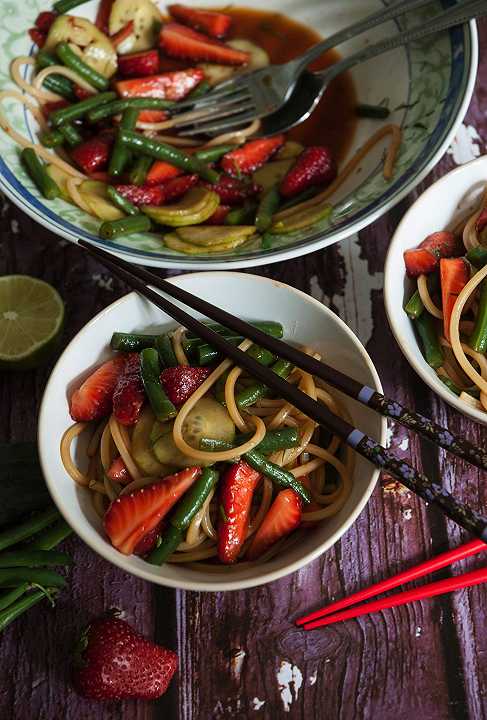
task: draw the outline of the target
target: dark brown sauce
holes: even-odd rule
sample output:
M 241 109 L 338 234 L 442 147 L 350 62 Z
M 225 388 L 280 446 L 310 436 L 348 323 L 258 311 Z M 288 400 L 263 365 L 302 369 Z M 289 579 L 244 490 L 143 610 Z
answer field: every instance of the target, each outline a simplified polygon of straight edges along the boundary
M 329 86 L 323 98 L 310 118 L 305 122 L 290 131 L 288 137 L 300 142 L 304 145 L 325 144 L 330 146 L 338 162 L 342 160 L 348 151 L 354 135 L 356 124 L 355 108 L 356 104 L 355 88 L 350 74 L 346 73 L 336 78 Z M 281 63 L 291 60 L 322 39 L 313 29 L 282 14 L 245 8 L 226 7 L 225 12 L 235 18 L 230 38 L 240 38 L 250 40 L 267 51 L 272 63 Z M 310 67 L 314 70 L 322 69 L 338 61 L 341 55 L 332 49 Z

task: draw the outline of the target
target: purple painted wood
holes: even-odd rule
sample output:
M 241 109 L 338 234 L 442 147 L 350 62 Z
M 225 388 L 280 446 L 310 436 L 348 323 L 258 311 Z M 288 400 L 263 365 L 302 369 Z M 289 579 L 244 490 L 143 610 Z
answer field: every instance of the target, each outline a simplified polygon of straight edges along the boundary
M 162 717 L 183 720 L 273 718 L 340 720 L 367 718 L 406 720 L 415 715 L 423 720 L 487 719 L 487 665 L 481 661 L 487 651 L 487 588 L 481 586 L 455 594 L 396 609 L 309 634 L 294 629 L 289 618 L 384 577 L 465 539 L 457 528 L 385 477 L 357 522 L 330 552 L 294 575 L 260 589 L 228 594 L 203 594 L 157 589 L 107 564 L 74 537 L 65 544 L 77 562 L 70 575 L 70 590 L 62 593 L 54 611 L 45 604 L 30 611 L 0 637 L 0 716 L 14 720 L 86 720 L 151 720 Z M 475 94 L 454 154 L 445 156 L 434 171 L 410 197 L 360 235 L 328 250 L 256 272 L 281 280 L 323 299 L 357 331 L 375 361 L 387 392 L 480 443 L 487 440 L 487 432 L 461 417 L 435 398 L 413 373 L 399 351 L 390 354 L 394 343 L 385 318 L 382 299 L 382 270 L 389 238 L 405 210 L 426 186 L 456 164 L 462 152 L 486 152 L 485 108 L 487 101 L 487 21 L 480 22 L 481 62 Z M 168 694 L 159 703 L 130 702 L 106 705 L 83 702 L 70 688 L 67 670 L 69 653 L 78 629 L 90 617 L 111 606 L 121 607 L 139 630 L 179 650 L 181 669 Z M 56 239 L 4 200 L 0 213 L 0 273 L 21 272 L 44 278 L 56 286 L 67 302 L 66 341 L 95 313 L 126 290 L 77 248 Z M 487 506 L 486 482 L 479 472 L 436 451 L 400 427 L 390 429 L 391 446 L 433 476 L 441 474 L 446 485 L 478 508 Z M 4 377 L 0 380 L 0 441 L 35 439 L 37 409 L 50 367 L 34 373 Z M 481 556 L 461 562 L 450 572 L 459 573 L 483 564 Z

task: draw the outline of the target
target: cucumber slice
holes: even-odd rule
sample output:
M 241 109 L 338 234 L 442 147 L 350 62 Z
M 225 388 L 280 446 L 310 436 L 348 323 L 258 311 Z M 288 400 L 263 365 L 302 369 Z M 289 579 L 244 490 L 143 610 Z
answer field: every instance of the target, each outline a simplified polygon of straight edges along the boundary
M 280 183 L 294 163 L 296 158 L 290 157 L 288 158 L 269 162 L 253 173 L 253 178 L 254 182 L 262 186 L 264 192 L 266 191 L 275 185 Z
M 149 405 L 143 411 L 138 421 L 134 427 L 132 438 L 132 454 L 135 461 L 140 470 L 148 476 L 160 477 L 167 473 L 167 468 L 157 460 L 152 450 L 152 444 L 150 440 L 151 431 L 155 422 L 155 417 Z
M 69 192 L 67 188 L 67 180 L 72 177 L 56 166 L 52 164 L 47 166 L 46 170 L 49 176 L 55 181 L 58 186 L 60 190 L 62 199 L 73 204 L 73 201 Z
M 130 21 L 134 21 L 134 26 L 135 42 L 131 48 L 131 52 L 141 51 L 150 49 L 156 45 L 157 37 L 162 19 L 160 12 L 154 3 L 149 0 L 115 0 L 110 14 L 109 23 L 109 32 L 111 36 L 120 30 Z
M 106 184 L 100 181 L 86 180 L 79 187 L 79 191 L 94 215 L 103 220 L 110 221 L 119 219 L 124 217 L 124 213 L 120 209 L 115 207 L 110 201 L 106 193 Z
M 198 401 L 188 415 L 183 426 L 183 437 L 190 446 L 199 449 L 199 444 L 202 437 L 207 437 L 233 442 L 235 435 L 235 427 L 226 409 L 213 398 L 205 397 Z M 159 462 L 178 467 L 185 467 L 195 464 L 194 458 L 187 456 L 178 449 L 174 442 L 172 430 L 173 423 L 155 423 L 152 429 L 152 435 L 156 440 L 153 446 L 153 451 Z M 205 466 L 213 465 L 212 461 L 204 461 L 198 460 L 196 464 Z
M 207 253 L 212 253 L 225 252 L 233 249 L 247 242 L 252 238 L 246 237 L 241 237 L 233 241 L 204 247 L 200 246 L 184 241 L 175 233 L 170 233 L 165 235 L 164 236 L 164 242 L 167 247 L 176 251 L 192 255 Z
M 177 236 L 184 241 L 200 246 L 207 247 L 232 242 L 236 240 L 245 239 L 253 235 L 256 231 L 255 226 L 247 226 L 241 225 L 239 226 L 190 226 L 178 228 L 176 232 Z
M 237 66 L 237 67 L 212 63 L 202 63 L 197 66 L 203 70 L 205 75 L 205 79 L 212 87 L 232 77 L 267 66 L 270 62 L 268 53 L 256 44 L 248 40 L 242 39 L 235 39 L 225 43 L 235 49 L 249 53 L 250 57 L 249 62 L 244 66 Z
M 87 19 L 63 14 L 56 19 L 50 29 L 43 49 L 49 53 L 54 53 L 56 46 L 61 42 L 68 42 L 74 51 L 78 53 L 84 62 L 107 78 L 111 77 L 117 71 L 117 55 L 109 38 Z
M 327 203 L 305 209 L 301 209 L 296 205 L 298 211 L 274 223 L 269 232 L 273 234 L 284 234 L 308 227 L 326 218 L 330 215 L 333 207 Z
M 219 196 L 215 193 L 203 187 L 195 187 L 185 194 L 181 201 L 172 205 L 162 206 L 141 206 L 142 211 L 157 223 L 173 227 L 199 224 L 203 222 L 211 216 L 219 205 Z

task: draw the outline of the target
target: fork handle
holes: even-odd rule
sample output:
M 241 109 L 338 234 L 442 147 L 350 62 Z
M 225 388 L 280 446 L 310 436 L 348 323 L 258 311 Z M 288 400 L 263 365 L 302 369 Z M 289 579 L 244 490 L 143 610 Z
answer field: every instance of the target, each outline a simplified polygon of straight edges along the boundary
M 366 31 L 411 11 L 431 3 L 433 0 L 402 0 L 393 5 L 382 9 L 341 30 L 329 37 L 313 46 L 299 57 L 287 64 L 295 66 L 295 72 L 299 72 L 327 51 L 361 34 Z
M 322 71 L 314 74 L 321 77 L 326 85 L 335 77 L 358 64 L 401 46 L 466 22 L 474 18 L 487 14 L 487 2 L 483 0 L 470 0 L 447 10 L 425 23 L 400 33 L 388 39 L 367 47 Z

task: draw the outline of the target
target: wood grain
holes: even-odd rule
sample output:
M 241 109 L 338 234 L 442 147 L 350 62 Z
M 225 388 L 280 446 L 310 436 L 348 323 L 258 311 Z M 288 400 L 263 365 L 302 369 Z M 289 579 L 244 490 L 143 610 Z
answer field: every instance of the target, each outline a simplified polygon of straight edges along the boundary
M 65 544 L 77 562 L 70 572 L 70 591 L 62 593 L 54 610 L 44 603 L 20 619 L 0 637 L 0 717 L 15 720 L 146 720 L 169 718 L 176 720 L 235 720 L 288 718 L 292 720 L 408 720 L 415 716 L 424 720 L 484 720 L 487 716 L 487 633 L 485 629 L 487 590 L 482 586 L 306 634 L 294 628 L 291 621 L 298 614 L 367 585 L 465 539 L 457 527 L 408 493 L 392 492 L 386 476 L 352 529 L 326 555 L 289 577 L 262 588 L 243 592 L 206 594 L 154 588 L 106 563 L 74 537 Z M 415 375 L 395 345 L 385 318 L 382 295 L 384 258 L 390 238 L 405 210 L 423 189 L 455 164 L 452 156 L 447 154 L 420 187 L 386 216 L 355 237 L 327 250 L 253 271 L 280 280 L 316 296 L 340 314 L 367 345 L 387 392 L 481 444 L 487 441 L 487 431 L 470 423 L 436 399 Z M 112 606 L 120 607 L 139 630 L 178 650 L 181 668 L 167 695 L 157 703 L 128 702 L 102 705 L 81 701 L 69 687 L 68 658 L 78 630 L 89 618 Z M 4 200 L 0 209 L 0 273 L 22 272 L 46 279 L 59 289 L 67 308 L 65 343 L 97 312 L 127 290 L 78 249 L 57 239 Z M 390 446 L 480 509 L 487 503 L 485 479 L 475 470 L 436 451 L 398 426 L 390 430 Z M 3 376 L 0 381 L 0 441 L 34 440 L 40 398 L 51 366 L 33 373 Z M 487 21 L 480 22 L 481 62 L 475 94 L 465 124 L 478 130 L 477 150 L 484 153 L 486 141 L 485 114 L 487 99 Z M 444 576 L 481 566 L 483 559 L 477 556 L 442 572 Z

